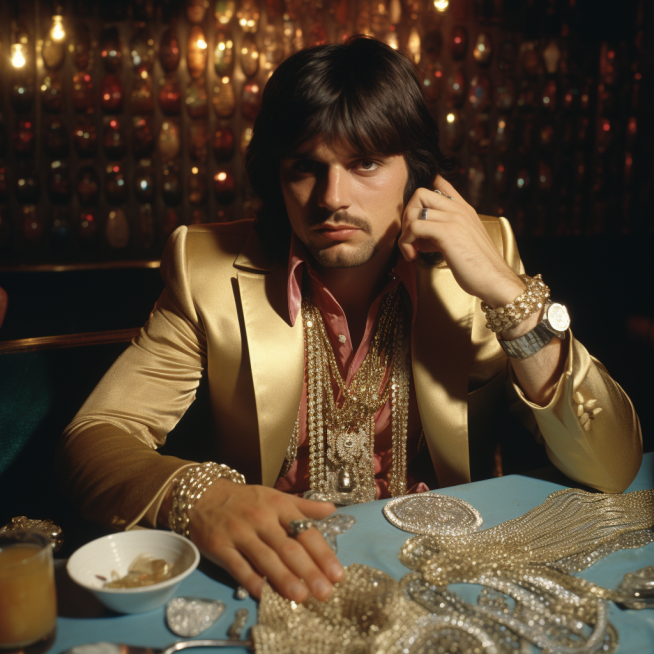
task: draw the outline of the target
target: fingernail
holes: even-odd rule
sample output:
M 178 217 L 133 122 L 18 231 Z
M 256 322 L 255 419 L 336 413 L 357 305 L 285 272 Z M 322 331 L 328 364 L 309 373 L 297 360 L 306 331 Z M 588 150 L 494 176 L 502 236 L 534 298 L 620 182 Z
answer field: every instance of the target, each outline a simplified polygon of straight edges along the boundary
M 344 570 L 342 566 L 338 563 L 335 563 L 328 567 L 328 573 L 332 581 L 340 581 L 343 576 Z
M 324 580 L 317 580 L 313 585 L 313 593 L 315 597 L 325 600 L 331 595 L 333 588 L 331 584 Z
M 299 582 L 295 582 L 291 584 L 289 590 L 289 594 L 297 601 L 304 601 L 307 596 L 307 589 L 304 583 Z

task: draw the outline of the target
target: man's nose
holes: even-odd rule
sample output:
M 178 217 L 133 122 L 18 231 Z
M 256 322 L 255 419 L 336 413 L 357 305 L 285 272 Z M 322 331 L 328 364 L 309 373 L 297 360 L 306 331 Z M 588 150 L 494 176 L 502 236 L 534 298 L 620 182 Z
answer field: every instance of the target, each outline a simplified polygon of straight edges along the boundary
M 351 190 L 349 177 L 346 170 L 340 167 L 335 167 L 329 166 L 326 170 L 322 182 L 322 188 L 320 192 L 319 204 L 331 212 L 335 212 L 349 207 L 351 203 Z

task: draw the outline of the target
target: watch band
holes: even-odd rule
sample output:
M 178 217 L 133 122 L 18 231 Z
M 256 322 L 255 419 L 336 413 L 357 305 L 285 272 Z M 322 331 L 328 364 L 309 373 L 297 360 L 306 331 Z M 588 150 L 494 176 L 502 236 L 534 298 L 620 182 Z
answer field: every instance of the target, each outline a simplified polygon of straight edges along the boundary
M 555 335 L 542 321 L 537 326 L 522 336 L 511 340 L 507 340 L 497 339 L 505 352 L 509 357 L 524 359 L 529 357 L 536 353 L 550 342 Z

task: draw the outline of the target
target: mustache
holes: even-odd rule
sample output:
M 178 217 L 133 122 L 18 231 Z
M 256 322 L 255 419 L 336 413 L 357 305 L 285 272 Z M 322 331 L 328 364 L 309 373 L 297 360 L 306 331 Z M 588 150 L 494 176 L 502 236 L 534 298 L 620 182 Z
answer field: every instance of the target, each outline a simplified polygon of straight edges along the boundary
M 369 235 L 371 232 L 371 227 L 369 223 L 366 219 L 355 216 L 345 211 L 338 211 L 333 214 L 326 212 L 317 212 L 309 216 L 307 221 L 309 227 L 314 227 L 328 221 L 333 224 L 354 227 L 363 231 Z

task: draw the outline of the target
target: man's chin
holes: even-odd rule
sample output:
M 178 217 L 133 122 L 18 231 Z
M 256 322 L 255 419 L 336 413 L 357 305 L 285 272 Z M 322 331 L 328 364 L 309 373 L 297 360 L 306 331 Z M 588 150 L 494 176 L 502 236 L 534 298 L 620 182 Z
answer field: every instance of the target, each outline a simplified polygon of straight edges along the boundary
M 373 243 L 362 245 L 356 248 L 346 247 L 342 247 L 346 244 L 341 243 L 325 248 L 317 248 L 310 245 L 309 249 L 316 262 L 321 266 L 327 268 L 352 268 L 364 265 L 370 261 L 377 253 L 377 250 Z

